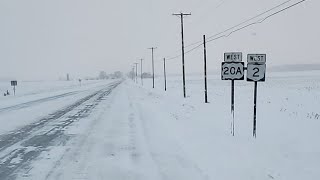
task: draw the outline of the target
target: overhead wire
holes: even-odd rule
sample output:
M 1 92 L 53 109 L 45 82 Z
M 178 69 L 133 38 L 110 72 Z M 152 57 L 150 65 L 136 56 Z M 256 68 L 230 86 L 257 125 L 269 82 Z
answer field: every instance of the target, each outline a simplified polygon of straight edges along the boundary
M 288 0 L 274 7 L 247 20 L 240 23 L 225 30 L 210 36 L 209 36 L 207 41 L 205 42 L 211 42 L 218 39 L 225 37 L 227 37 L 236 32 L 246 28 L 253 25 L 259 24 L 263 22 L 269 18 L 282 12 L 299 4 L 307 0 L 301 0 L 284 8 L 273 13 L 257 21 L 238 28 L 236 29 L 235 29 L 236 27 L 237 27 L 259 17 L 260 16 L 265 14 L 293 0 Z M 198 44 L 198 45 L 194 47 L 189 50 L 188 50 L 183 54 L 187 54 L 200 47 L 204 44 L 203 43 L 202 41 L 197 41 L 185 47 L 190 47 L 190 46 Z M 175 59 L 177 58 L 181 56 L 181 55 L 182 54 L 171 57 L 165 59 L 170 60 Z M 234 30 L 228 33 L 229 34 L 223 34 L 231 30 L 234 29 Z M 224 35 L 219 36 L 217 36 L 221 34 Z
M 239 26 L 248 22 L 259 17 L 260 16 L 265 14 L 273 10 L 278 8 L 279 7 L 292 1 L 293 0 L 289 0 L 285 1 L 276 6 L 273 7 L 269 9 L 268 10 L 261 13 L 257 15 L 242 22 L 229 28 L 225 30 L 215 34 L 208 37 L 209 39 L 218 35 L 224 33 L 237 27 L 238 26 Z
M 209 42 L 213 41 L 219 38 L 226 37 L 227 37 L 234 33 L 235 32 L 239 31 L 243 29 L 253 25 L 262 23 L 269 18 L 290 8 L 303 2 L 303 1 L 307 1 L 306 0 L 302 0 L 298 2 L 285 8 L 278 11 L 269 15 L 262 19 L 256 22 L 252 23 L 249 24 L 239 28 L 232 31 L 228 34 L 226 35 L 220 36 L 217 38 L 210 40 L 206 41 Z
M 218 5 L 213 8 L 216 9 L 217 9 L 221 7 L 227 0 L 220 0 L 218 3 Z M 198 41 L 187 45 L 184 47 L 185 49 L 194 45 L 198 44 L 200 42 Z M 177 52 L 182 50 L 176 50 L 178 51 L 174 51 Z M 210 11 L 214 10 L 212 9 L 212 7 Z

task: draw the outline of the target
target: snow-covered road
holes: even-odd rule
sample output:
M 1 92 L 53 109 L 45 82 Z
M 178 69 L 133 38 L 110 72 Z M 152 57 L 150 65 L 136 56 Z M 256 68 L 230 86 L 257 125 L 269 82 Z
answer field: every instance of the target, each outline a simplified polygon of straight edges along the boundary
M 130 80 L 120 81 L 103 81 L 81 87 L 73 87 L 47 93 L 40 92 L 35 95 L 24 95 L 15 99 L 4 99 L 4 103 L 0 105 L 0 120 L 2 124 L 0 130 L 0 179 L 44 180 L 71 179 L 152 180 L 204 180 L 219 179 L 230 180 L 237 179 L 246 180 L 250 179 L 265 180 L 279 179 L 283 180 L 316 179 L 320 176 L 320 146 L 317 140 L 320 134 L 318 130 L 319 124 L 319 79 L 307 75 L 299 78 L 275 76 L 267 82 L 259 85 L 258 114 L 258 136 L 256 140 L 252 136 L 252 84 L 245 82 L 236 82 L 236 136 L 230 135 L 230 111 L 229 82 L 223 82 L 217 77 L 212 77 L 209 81 L 209 104 L 203 104 L 203 92 L 199 80 L 189 79 L 188 84 L 188 98 L 182 98 L 180 80 L 173 77 L 168 81 L 168 91 L 164 92 L 161 86 L 161 79 L 156 79 L 156 89 L 149 87 L 151 80 L 145 78 L 145 85 L 136 84 Z
M 77 103 L 77 107 L 67 108 L 50 118 L 27 127 L 30 133 L 20 130 L 7 138 L 21 136 L 11 143 L 5 142 L 1 154 L 1 165 L 0 179 L 107 179 L 135 179 L 139 180 L 160 179 L 184 179 L 188 180 L 199 179 L 207 179 L 195 163 L 191 161 L 181 148 L 177 140 L 169 132 L 162 132 L 167 127 L 161 127 L 163 118 L 170 118 L 156 107 L 152 107 L 149 101 L 144 101 L 144 97 L 149 95 L 140 88 L 132 85 L 132 83 L 125 82 L 119 85 L 117 83 L 92 95 Z M 116 88 L 111 92 L 116 85 Z
M 110 94 L 113 89 L 121 83 L 121 81 L 116 81 L 102 86 L 96 87 L 84 93 L 79 93 L 78 96 L 71 96 L 76 93 L 64 93 L 60 95 L 34 100 L 20 104 L 15 105 L 10 107 L 2 108 L 0 113 L 5 114 L 0 117 L 6 117 L 16 115 L 20 117 L 20 125 L 14 130 L 12 130 L 8 133 L 1 134 L 0 139 L 0 179 L 15 179 L 18 171 L 23 171 L 31 167 L 30 163 L 34 161 L 42 153 L 52 146 L 64 144 L 70 137 L 63 132 L 67 127 L 76 122 L 87 117 L 90 113 L 103 99 L 105 97 Z M 22 119 L 27 118 L 31 118 L 22 116 L 24 112 L 32 113 L 41 118 L 35 120 L 31 123 Z M 41 113 L 37 111 L 38 103 L 43 109 L 45 108 L 50 109 L 52 112 L 45 116 L 41 117 Z M 49 107 L 46 103 L 50 103 L 55 105 L 62 104 L 63 108 L 59 108 L 60 106 Z M 74 98 L 78 97 L 72 101 L 64 98 L 70 96 Z M 62 101 L 55 102 L 55 100 L 62 98 Z M 4 122 L 5 118 L 1 118 L 2 122 Z

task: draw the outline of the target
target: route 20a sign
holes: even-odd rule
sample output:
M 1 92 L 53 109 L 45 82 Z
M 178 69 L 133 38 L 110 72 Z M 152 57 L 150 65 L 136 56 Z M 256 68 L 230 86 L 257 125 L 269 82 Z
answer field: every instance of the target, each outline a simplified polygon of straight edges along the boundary
M 222 80 L 244 80 L 244 62 L 222 62 L 221 77 Z
M 240 61 L 242 61 L 242 53 L 240 52 L 226 52 L 228 53 L 224 53 L 224 62 L 222 62 L 221 77 L 222 80 L 244 80 L 244 63 Z

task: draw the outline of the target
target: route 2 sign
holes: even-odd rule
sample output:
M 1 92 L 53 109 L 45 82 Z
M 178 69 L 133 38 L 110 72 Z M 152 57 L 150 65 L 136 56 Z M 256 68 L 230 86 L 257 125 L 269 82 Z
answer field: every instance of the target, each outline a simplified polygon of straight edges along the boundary
M 244 80 L 244 62 L 222 62 L 221 77 L 222 80 Z
M 247 63 L 248 61 L 247 68 L 247 81 L 264 82 L 265 80 L 266 64 L 266 54 L 248 54 L 247 57 Z
M 254 64 L 248 63 L 247 66 L 247 81 L 251 81 L 264 82 L 265 80 L 265 74 L 266 68 L 266 64 Z

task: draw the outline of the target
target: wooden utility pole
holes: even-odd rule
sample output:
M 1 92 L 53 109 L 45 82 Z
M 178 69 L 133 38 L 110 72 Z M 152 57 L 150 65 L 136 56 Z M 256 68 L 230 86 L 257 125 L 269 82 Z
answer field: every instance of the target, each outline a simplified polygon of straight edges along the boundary
M 164 87 L 166 92 L 167 87 L 166 82 L 166 65 L 165 60 L 166 62 L 165 58 L 163 59 L 164 65 Z
M 143 59 L 142 58 L 140 59 L 141 63 L 141 83 L 143 86 L 143 76 L 142 63 Z
M 187 14 L 183 13 L 176 13 L 178 14 L 174 14 L 172 15 L 179 16 L 180 16 L 181 22 L 181 29 L 182 45 L 182 62 L 183 78 L 183 90 L 184 98 L 186 98 L 186 94 L 185 81 L 185 70 L 184 55 L 184 39 L 183 20 L 184 16 L 192 15 L 190 14 L 192 13 Z
M 203 35 L 203 39 L 204 51 L 204 74 L 205 90 L 205 103 L 208 103 L 207 96 L 207 71 L 206 56 L 206 39 L 205 35 Z
M 153 79 L 153 89 L 155 87 L 154 84 L 154 49 L 157 49 L 157 47 L 152 47 L 147 49 L 151 49 L 152 55 L 152 65 Z
M 135 80 L 134 77 L 135 75 L 134 66 L 132 66 L 132 80 L 134 81 Z
M 137 67 L 138 63 L 134 63 L 136 68 L 135 79 L 136 83 L 138 83 L 137 78 L 138 75 L 137 71 Z

